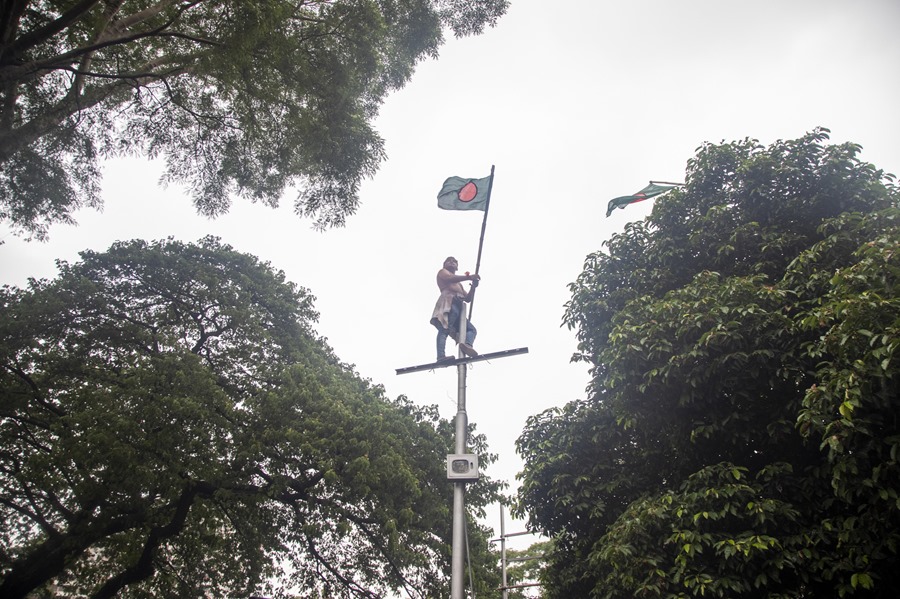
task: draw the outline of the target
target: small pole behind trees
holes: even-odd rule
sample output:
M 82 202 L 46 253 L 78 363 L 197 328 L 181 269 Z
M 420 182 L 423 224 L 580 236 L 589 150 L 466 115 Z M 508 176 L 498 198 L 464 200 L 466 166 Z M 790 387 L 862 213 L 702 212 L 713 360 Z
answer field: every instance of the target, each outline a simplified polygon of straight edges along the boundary
M 501 555 L 502 585 L 500 589 L 502 592 L 502 599 L 508 599 L 508 593 L 509 589 L 515 589 L 544 586 L 542 583 L 523 583 L 512 585 L 508 584 L 507 576 L 508 566 L 509 562 L 522 562 L 526 561 L 544 559 L 545 555 L 537 555 L 508 559 L 506 552 L 506 539 L 510 537 L 536 534 L 529 531 L 510 533 L 505 533 L 504 506 L 501 502 L 500 507 L 500 535 L 499 539 L 492 539 L 491 542 L 500 541 L 501 545 Z
M 500 508 L 500 528 L 501 534 L 500 538 L 501 546 L 502 583 L 502 599 L 508 599 L 507 577 L 506 544 L 505 522 L 503 506 L 501 503 Z

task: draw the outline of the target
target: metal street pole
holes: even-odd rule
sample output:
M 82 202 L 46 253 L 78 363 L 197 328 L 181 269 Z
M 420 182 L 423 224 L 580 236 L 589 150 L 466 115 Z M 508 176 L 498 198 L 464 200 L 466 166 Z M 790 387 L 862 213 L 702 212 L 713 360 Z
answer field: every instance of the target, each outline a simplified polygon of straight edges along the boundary
M 451 561 L 451 599 L 465 599 L 464 589 L 465 539 L 465 482 L 457 481 L 454 483 L 453 504 L 453 519 Z M 466 397 L 466 364 L 458 364 L 458 397 L 457 412 L 455 424 L 455 454 L 466 454 L 467 428 Z M 467 325 L 466 306 L 463 302 L 460 311 L 460 326 L 458 339 L 460 344 L 464 342 Z M 465 357 L 460 348 L 458 358 Z

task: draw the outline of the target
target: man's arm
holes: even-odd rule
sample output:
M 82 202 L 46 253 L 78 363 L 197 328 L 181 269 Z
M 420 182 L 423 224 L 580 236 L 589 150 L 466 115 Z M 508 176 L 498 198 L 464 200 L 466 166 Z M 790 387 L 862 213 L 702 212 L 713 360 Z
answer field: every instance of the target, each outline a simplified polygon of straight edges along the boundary
M 480 275 L 476 274 L 471 275 L 467 274 L 463 275 L 456 275 L 445 269 L 441 269 L 438 274 L 439 285 L 442 289 L 451 284 L 459 282 L 480 280 Z

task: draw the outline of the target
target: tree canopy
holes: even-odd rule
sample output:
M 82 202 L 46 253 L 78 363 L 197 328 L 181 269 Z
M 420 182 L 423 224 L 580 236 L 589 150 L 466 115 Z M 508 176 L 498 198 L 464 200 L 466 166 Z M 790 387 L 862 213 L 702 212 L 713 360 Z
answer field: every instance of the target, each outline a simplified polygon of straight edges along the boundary
M 121 241 L 103 253 L 84 251 L 76 264 L 61 262 L 56 280 L 32 280 L 26 289 L 3 287 L 0 307 L 0 596 L 13 598 L 54 591 L 70 596 L 113 597 L 247 596 L 277 591 L 300 597 L 376 597 L 398 588 L 411 597 L 437 596 L 448 584 L 452 488 L 445 477 L 444 460 L 455 428 L 432 408 L 417 407 L 403 397 L 393 400 L 338 360 L 311 328 L 317 318 L 309 292 L 285 281 L 282 273 L 209 237 L 198 243 Z M 467 488 L 473 518 L 498 497 L 499 485 L 485 477 Z M 471 435 L 470 445 L 487 465 L 494 461 L 481 435 Z M 473 551 L 476 565 L 492 564 L 486 576 L 496 578 L 496 560 L 485 551 Z M 472 528 L 473 547 L 486 547 L 484 528 Z
M 900 366 L 894 355 L 900 341 L 900 196 L 893 177 L 860 160 L 858 144 L 829 144 L 827 129 L 818 129 L 800 138 L 763 146 L 753 139 L 703 146 L 688 164 L 685 186 L 659 198 L 647 220 L 629 224 L 606 243 L 606 250 L 589 255 L 572 291 L 564 321 L 578 332 L 579 358 L 593 365 L 587 399 L 531 417 L 517 445 L 525 460 L 518 506 L 534 528 L 554 537 L 553 552 L 544 573 L 548 597 L 893 597 L 900 580 L 896 566 L 900 549 Z
M 373 174 L 384 155 L 383 143 L 371 125 L 385 94 L 404 85 L 423 56 L 436 56 L 446 28 L 458 36 L 480 33 L 506 12 L 508 0 L 208 0 L 9 0 L 0 11 L 0 218 L 19 231 L 43 238 L 52 222 L 69 221 L 75 208 L 99 205 L 99 160 L 105 156 L 137 153 L 165 159 L 165 180 L 186 183 L 201 214 L 214 215 L 228 211 L 232 195 L 275 206 L 288 186 L 299 189 L 294 210 L 322 227 L 339 225 L 356 210 L 360 180 Z

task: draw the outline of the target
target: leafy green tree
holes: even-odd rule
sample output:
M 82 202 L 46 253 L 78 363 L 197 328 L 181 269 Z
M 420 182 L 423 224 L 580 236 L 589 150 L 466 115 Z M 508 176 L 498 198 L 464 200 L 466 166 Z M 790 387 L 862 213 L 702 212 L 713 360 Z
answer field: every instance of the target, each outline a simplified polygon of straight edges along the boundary
M 818 129 L 796 140 L 779 141 L 766 148 L 753 140 L 703 145 L 688 165 L 686 186 L 657 200 L 651 216 L 609 239 L 607 251 L 590 254 L 572 292 L 564 320 L 578 332 L 579 358 L 593 364 L 589 398 L 532 417 L 518 444 L 526 463 L 518 506 L 536 529 L 554 537 L 554 549 L 544 576 L 549 597 L 893 597 L 900 582 L 900 466 L 900 364 L 893 356 L 900 341 L 900 194 L 891 176 L 858 159 L 857 144 L 828 145 L 828 130 Z
M 270 592 L 309 597 L 376 597 L 400 588 L 411 597 L 437 596 L 448 584 L 451 491 L 443 467 L 453 428 L 433 407 L 421 409 L 402 397 L 393 401 L 338 360 L 314 330 L 313 296 L 254 258 L 208 237 L 197 244 L 134 241 L 116 243 L 107 253 L 83 252 L 77 264 L 60 263 L 57 280 L 31 280 L 27 289 L 3 287 L 0 317 L 0 596 L 12 598 L 55 592 L 70 596 L 178 597 L 239 596 Z M 468 488 L 473 517 L 498 496 L 499 486 L 486 477 Z M 469 443 L 487 464 L 493 461 L 482 436 L 473 434 Z M 487 564 L 492 558 L 483 551 L 474 557 Z
M 227 212 L 232 195 L 274 206 L 287 186 L 299 188 L 294 210 L 322 227 L 340 225 L 357 209 L 359 181 L 373 174 L 384 155 L 383 143 L 371 125 L 386 94 L 405 85 L 421 58 L 437 55 L 446 28 L 458 36 L 478 34 L 504 14 L 509 0 L 72 0 L 8 0 L 0 10 L 0 218 L 19 230 L 44 238 L 52 222 L 69 221 L 75 208 L 99 205 L 99 158 L 122 153 L 166 157 L 165 181 L 182 181 L 191 189 L 195 206 L 205 216 Z

